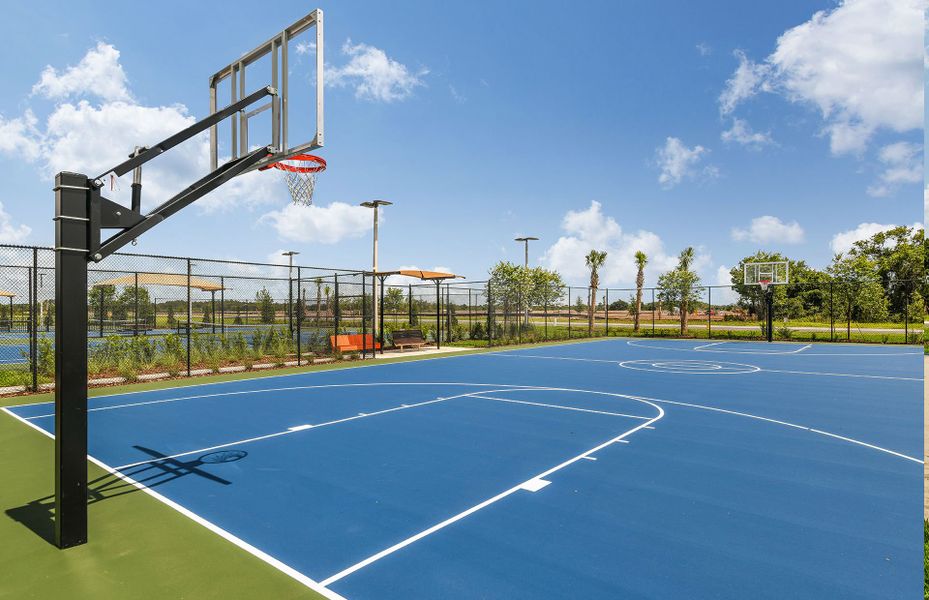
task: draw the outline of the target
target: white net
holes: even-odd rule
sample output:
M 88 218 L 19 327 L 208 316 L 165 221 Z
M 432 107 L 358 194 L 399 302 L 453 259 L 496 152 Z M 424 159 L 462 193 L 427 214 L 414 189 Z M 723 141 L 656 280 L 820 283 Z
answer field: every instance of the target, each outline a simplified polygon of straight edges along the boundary
M 312 204 L 313 196 L 315 191 L 317 174 L 326 169 L 326 163 L 322 158 L 311 155 L 297 155 L 276 163 L 272 166 L 279 170 L 288 188 L 294 204 L 308 206 Z

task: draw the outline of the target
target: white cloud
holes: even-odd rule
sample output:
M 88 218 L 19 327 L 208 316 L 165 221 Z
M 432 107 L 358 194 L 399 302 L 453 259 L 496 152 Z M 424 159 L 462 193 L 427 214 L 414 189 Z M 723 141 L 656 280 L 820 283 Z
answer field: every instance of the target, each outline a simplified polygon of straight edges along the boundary
M 769 133 L 754 132 L 748 123 L 744 119 L 734 118 L 730 129 L 722 132 L 721 138 L 725 143 L 735 142 L 746 146 L 752 149 L 759 149 L 763 146 L 775 143 Z
M 281 239 L 307 243 L 334 244 L 344 239 L 360 237 L 373 227 L 370 209 L 341 202 L 334 202 L 326 206 L 313 205 L 305 206 L 290 204 L 281 210 L 268 212 L 261 217 L 259 221 L 271 224 Z
M 36 160 L 41 154 L 41 133 L 36 129 L 37 121 L 35 115 L 28 109 L 22 117 L 15 118 L 7 120 L 0 116 L 0 153 L 6 153 L 19 156 L 28 161 Z
M 463 104 L 467 102 L 467 97 L 460 93 L 455 86 L 449 84 L 449 91 L 451 95 L 455 102 L 459 104 Z
M 721 304 L 733 304 L 738 298 L 738 294 L 730 287 L 723 287 L 712 289 L 712 300 L 714 305 Z M 716 275 L 716 280 L 714 285 L 721 286 L 732 286 L 732 280 L 730 270 L 732 268 L 725 265 L 721 265 L 717 268 Z
M 664 147 L 657 148 L 657 163 L 661 170 L 658 181 L 664 189 L 669 189 L 679 184 L 684 178 L 693 178 L 700 172 L 697 168 L 700 162 L 709 150 L 699 145 L 689 148 L 677 137 L 667 137 Z M 717 174 L 715 167 L 710 166 L 703 169 L 703 174 L 714 178 Z
M 131 101 L 132 98 L 127 86 L 127 77 L 119 61 L 120 52 L 110 44 L 99 42 L 95 48 L 90 50 L 76 66 L 69 66 L 61 72 L 49 65 L 43 71 L 39 81 L 32 87 L 32 93 L 53 99 L 94 95 L 106 101 Z
M 888 224 L 870 223 L 866 222 L 860 224 L 854 229 L 838 233 L 833 236 L 831 243 L 831 248 L 833 253 L 844 253 L 850 250 L 856 241 L 865 240 L 880 232 L 889 230 L 898 226 L 894 224 Z M 921 228 L 924 226 L 920 223 L 913 223 L 913 227 Z
M 590 275 L 583 257 L 592 249 L 606 251 L 608 256 L 601 273 L 601 285 L 634 285 L 636 274 L 634 255 L 637 250 L 644 251 L 649 258 L 646 274 L 647 285 L 653 285 L 657 279 L 657 274 L 675 268 L 677 261 L 676 257 L 668 255 L 659 236 L 653 232 L 641 230 L 633 233 L 624 233 L 618 222 L 612 217 L 603 214 L 601 203 L 593 201 L 587 209 L 578 211 L 571 210 L 566 213 L 562 222 L 562 227 L 566 234 L 548 248 L 542 258 L 542 262 L 546 267 L 557 271 L 570 282 L 585 283 Z M 705 264 L 707 257 L 702 252 L 698 257 L 699 266 Z
M 709 56 L 712 52 L 712 47 L 705 42 L 701 42 L 696 45 L 696 49 L 701 56 Z
M 766 80 L 770 67 L 764 64 L 758 64 L 749 59 L 742 50 L 735 50 L 734 55 L 739 59 L 739 65 L 734 73 L 727 81 L 724 89 L 719 98 L 720 112 L 724 115 L 730 114 L 740 102 L 755 95 L 759 90 L 767 89 Z
M 316 51 L 317 47 L 315 42 L 307 41 L 299 42 L 295 45 L 296 54 L 300 55 L 306 55 Z
M 33 94 L 50 98 L 57 101 L 42 125 L 29 108 L 22 117 L 6 120 L 0 118 L 0 153 L 37 163 L 40 173 L 49 179 L 57 172 L 65 170 L 97 175 L 126 159 L 134 147 L 154 144 L 195 122 L 184 105 L 148 106 L 136 102 L 126 86 L 127 78 L 119 62 L 119 52 L 109 44 L 100 44 L 89 50 L 78 64 L 60 72 L 48 66 L 33 88 Z M 143 167 L 143 208 L 149 208 L 169 198 L 209 171 L 209 143 L 207 134 L 201 134 L 148 163 Z M 268 175 L 250 173 L 234 179 L 215 192 L 196 202 L 199 209 L 208 211 L 259 204 L 273 200 L 283 188 L 279 183 L 268 185 Z M 128 174 L 117 191 L 105 190 L 106 197 L 127 204 L 131 189 Z M 97 96 L 97 103 L 86 99 L 87 94 Z
M 0 203 L 0 243 L 16 244 L 24 242 L 32 232 L 31 228 L 25 224 L 15 225 L 12 220 L 12 217 L 5 211 L 2 203 Z
M 899 142 L 882 147 L 878 155 L 878 159 L 884 165 L 884 170 L 880 177 L 880 182 L 868 187 L 868 193 L 873 196 L 880 197 L 891 195 L 899 185 L 917 183 L 923 181 L 921 149 L 919 145 L 907 142 Z
M 416 88 L 426 85 L 421 78 L 430 72 L 424 68 L 414 72 L 401 63 L 392 59 L 381 49 L 361 43 L 353 45 L 350 39 L 342 46 L 342 52 L 350 57 L 349 62 L 342 67 L 328 66 L 326 75 L 328 84 L 336 86 L 354 86 L 356 98 L 384 102 L 392 102 L 408 99 Z
M 760 64 L 754 63 L 741 53 L 737 53 L 740 64 L 720 97 L 720 111 L 727 115 L 741 102 L 762 90 L 776 91 L 792 101 L 812 105 L 820 111 L 833 154 L 858 153 L 864 150 L 874 133 L 882 128 L 902 133 L 922 127 L 924 54 L 915 50 L 922 47 L 925 0 L 845 0 L 832 10 L 816 12 L 807 22 L 788 30 L 779 37 L 775 51 Z
M 753 218 L 748 228 L 733 228 L 731 232 L 732 239 L 738 241 L 749 241 L 761 244 L 769 243 L 794 244 L 802 243 L 804 239 L 804 231 L 797 221 L 786 223 L 777 217 L 767 215 Z

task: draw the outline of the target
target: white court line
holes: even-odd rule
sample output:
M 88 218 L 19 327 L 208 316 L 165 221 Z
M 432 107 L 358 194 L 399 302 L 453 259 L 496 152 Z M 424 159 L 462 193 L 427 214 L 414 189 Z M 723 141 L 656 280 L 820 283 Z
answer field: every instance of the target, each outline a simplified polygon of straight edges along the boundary
M 303 585 L 330 600 L 348 600 L 336 592 L 326 588 L 318 582 L 308 577 L 296 569 L 268 554 L 161 494 L 125 475 L 92 456 L 87 456 L 89 460 L 112 475 L 126 482 L 214 533 L 252 555 L 289 576 Z M 21 417 L 4 407 L 0 409 L 16 419 L 22 422 L 50 438 L 55 439 L 53 435 Z
M 359 383 L 327 384 L 246 390 L 224 392 L 186 396 L 105 406 L 88 409 L 87 413 L 169 403 L 189 400 L 244 395 L 258 393 L 315 389 L 385 386 L 426 386 L 430 385 L 443 386 L 465 386 L 488 387 L 518 388 L 523 386 L 504 384 L 468 383 L 458 382 L 386 382 L 382 383 Z M 54 413 L 24 417 L 30 419 L 48 418 L 54 417 Z M 17 408 L 31 405 L 14 405 L 13 408 Z M 43 402 L 38 404 L 51 404 L 51 402 Z
M 472 514 L 505 498 L 522 489 L 533 480 L 542 479 L 600 450 L 620 441 L 651 423 L 660 419 L 665 415 L 662 408 L 648 401 L 637 398 L 659 410 L 658 415 L 645 423 L 627 431 L 550 469 L 532 477 L 503 492 L 484 501 L 425 530 L 379 552 L 329 577 L 320 583 L 324 586 L 328 586 L 365 567 Z
M 687 370 L 649 370 L 648 372 L 662 373 L 706 375 L 717 375 L 722 374 L 731 375 L 749 374 L 759 372 L 822 376 L 893 380 L 922 382 L 923 378 L 845 373 L 819 372 L 810 372 L 804 371 L 768 369 L 740 363 L 729 363 L 752 367 L 757 370 L 747 371 L 717 372 L 691 372 Z M 514 354 L 510 355 L 500 355 L 516 358 L 531 358 L 551 360 L 563 360 L 614 364 L 622 366 L 626 363 L 631 363 L 636 361 L 620 361 L 601 359 L 575 358 L 546 356 L 542 355 Z
M 454 396 L 435 399 L 418 403 L 407 404 L 369 413 L 361 413 L 357 415 L 321 423 L 310 426 L 303 426 L 291 427 L 286 430 L 198 449 L 126 464 L 114 468 L 120 470 L 146 464 L 153 463 L 216 450 L 232 446 L 247 444 L 296 433 L 312 429 L 318 429 L 324 427 L 399 411 L 433 404 L 467 396 L 472 394 L 463 394 Z M 510 391 L 497 389 L 490 392 Z
M 789 370 L 762 369 L 763 372 L 790 374 L 822 376 L 843 377 L 891 380 L 912 381 L 923 382 L 923 378 L 918 378 L 894 376 L 873 375 L 863 374 L 834 373 L 830 372 L 812 372 Z
M 709 343 L 694 347 L 693 350 L 698 350 L 700 349 L 718 345 L 725 343 L 726 342 L 721 341 L 719 342 Z
M 635 397 L 642 400 L 687 407 L 744 417 L 785 426 L 827 436 L 872 449 L 924 465 L 924 461 L 892 450 L 851 438 L 846 437 L 809 427 L 775 419 L 760 416 L 747 413 L 714 407 L 677 401 L 665 400 L 643 397 Z
M 923 352 L 805 352 L 802 356 L 922 356 Z M 769 354 L 775 356 L 787 356 L 796 355 L 800 350 L 793 350 L 786 352 L 775 352 L 744 350 L 699 350 L 699 352 L 714 352 L 736 354 Z M 651 350 L 672 350 L 676 352 L 692 352 L 695 348 L 673 348 L 656 344 L 646 344 L 638 343 L 646 340 L 626 340 L 626 344 L 639 348 L 647 348 Z M 739 344 L 759 344 L 763 342 L 741 342 L 734 340 L 726 340 L 726 343 Z M 819 344 L 818 348 L 830 348 L 831 343 Z M 685 342 L 689 340 L 677 340 L 667 339 L 662 342 Z M 841 348 L 850 344 L 840 344 L 836 346 Z M 814 344 L 807 344 L 811 349 Z M 778 345 L 783 342 L 773 342 Z M 803 350 L 809 349 L 804 346 Z
M 551 404 L 526 401 L 478 395 L 484 392 L 477 392 L 466 396 L 473 398 L 502 402 L 520 404 L 549 408 L 572 411 L 630 418 L 644 420 L 648 420 L 652 417 L 646 417 L 621 413 L 588 409 Z M 528 390 L 532 392 L 537 390 Z

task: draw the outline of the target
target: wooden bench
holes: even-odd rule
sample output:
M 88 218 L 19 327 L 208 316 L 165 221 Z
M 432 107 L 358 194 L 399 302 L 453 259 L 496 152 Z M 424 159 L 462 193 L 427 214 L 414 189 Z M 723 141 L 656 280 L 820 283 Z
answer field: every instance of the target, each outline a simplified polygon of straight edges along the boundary
M 380 343 L 375 342 L 373 334 L 364 334 L 364 337 L 360 334 L 341 334 L 330 336 L 330 343 L 333 349 L 342 352 L 361 351 L 365 349 L 370 350 L 377 350 L 381 347 Z
M 395 348 L 403 349 L 405 347 L 411 347 L 420 348 L 426 344 L 426 341 L 421 330 L 415 329 L 411 330 L 395 330 L 392 334 L 393 344 Z

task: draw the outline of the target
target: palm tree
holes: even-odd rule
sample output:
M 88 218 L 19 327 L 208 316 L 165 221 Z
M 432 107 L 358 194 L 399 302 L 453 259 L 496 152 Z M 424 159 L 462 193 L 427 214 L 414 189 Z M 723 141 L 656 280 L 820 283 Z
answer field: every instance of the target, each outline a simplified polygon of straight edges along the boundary
M 644 269 L 648 261 L 646 254 L 641 251 L 636 251 L 634 257 L 637 268 L 636 285 L 635 316 L 634 314 L 634 331 L 638 332 L 640 328 L 640 316 L 642 301 L 642 297 L 644 282 Z
M 589 335 L 592 336 L 594 323 L 594 311 L 596 304 L 596 293 L 599 286 L 599 270 L 603 265 L 607 257 L 607 253 L 602 251 L 592 250 L 585 256 L 586 265 L 590 270 L 590 284 L 588 308 L 588 323 Z

